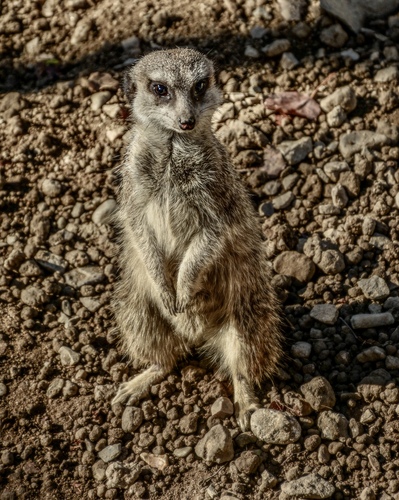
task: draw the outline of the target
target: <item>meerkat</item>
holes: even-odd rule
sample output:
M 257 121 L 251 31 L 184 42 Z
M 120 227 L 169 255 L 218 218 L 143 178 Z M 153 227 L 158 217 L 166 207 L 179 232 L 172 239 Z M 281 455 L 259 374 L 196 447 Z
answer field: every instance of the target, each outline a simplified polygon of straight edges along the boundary
M 270 268 L 265 254 L 260 225 L 246 189 L 236 173 L 225 149 L 211 131 L 211 117 L 221 102 L 221 94 L 216 83 L 213 63 L 206 57 L 193 49 L 172 49 L 153 52 L 139 60 L 126 74 L 125 90 L 130 101 L 133 129 L 122 167 L 117 219 L 121 234 L 120 281 L 115 293 L 114 307 L 124 354 L 148 367 L 145 371 L 120 386 L 112 403 L 135 402 L 148 395 L 152 385 L 160 382 L 193 347 L 198 348 L 232 380 L 236 418 L 242 430 L 248 430 L 251 413 L 259 407 L 255 387 L 276 370 L 281 353 L 280 307 L 272 286 Z

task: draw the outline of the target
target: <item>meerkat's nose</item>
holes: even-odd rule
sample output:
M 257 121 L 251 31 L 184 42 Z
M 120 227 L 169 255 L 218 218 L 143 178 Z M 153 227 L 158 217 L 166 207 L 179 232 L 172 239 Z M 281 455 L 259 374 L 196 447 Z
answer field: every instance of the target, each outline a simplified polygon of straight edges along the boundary
M 195 126 L 195 122 L 196 124 L 195 118 L 191 116 L 187 119 L 183 119 L 179 118 L 179 125 L 182 130 L 192 130 Z

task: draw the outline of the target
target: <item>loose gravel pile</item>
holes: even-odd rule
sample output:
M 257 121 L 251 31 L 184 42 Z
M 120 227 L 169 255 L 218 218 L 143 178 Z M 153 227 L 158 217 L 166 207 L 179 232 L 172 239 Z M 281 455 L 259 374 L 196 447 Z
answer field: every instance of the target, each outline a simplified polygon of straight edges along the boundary
M 0 499 L 220 499 L 224 500 L 310 498 L 385 500 L 399 498 L 399 143 L 399 14 L 371 22 L 357 36 L 321 11 L 317 1 L 209 0 L 194 5 L 186 0 L 147 2 L 73 0 L 24 3 L 18 0 L 1 5 L 0 44 L 0 389 Z M 110 405 L 118 384 L 137 372 L 118 347 L 110 302 L 118 273 L 117 237 L 111 223 L 120 163 L 129 126 L 128 111 L 119 85 L 124 68 L 140 55 L 160 47 L 177 45 L 197 47 L 218 62 L 225 101 L 215 116 L 214 127 L 251 193 L 262 224 L 267 252 L 274 271 L 273 283 L 283 300 L 286 323 L 286 358 L 276 378 L 258 390 L 263 407 L 251 416 L 251 432 L 241 433 L 233 416 L 232 386 L 195 356 L 180 365 L 137 406 Z M 263 105 L 267 96 L 293 90 L 315 96 L 323 111 L 317 120 L 279 115 Z

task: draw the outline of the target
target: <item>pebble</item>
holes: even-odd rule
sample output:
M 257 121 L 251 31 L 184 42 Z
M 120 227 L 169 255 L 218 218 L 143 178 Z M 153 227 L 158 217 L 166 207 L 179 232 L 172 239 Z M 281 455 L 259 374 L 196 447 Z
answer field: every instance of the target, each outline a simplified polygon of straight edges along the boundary
M 348 163 L 344 161 L 330 161 L 332 162 L 328 162 L 324 165 L 323 169 L 327 176 L 334 182 L 338 182 L 341 172 L 348 171 L 350 170 Z
M 289 50 L 291 45 L 289 40 L 287 39 L 278 39 L 267 45 L 261 49 L 264 54 L 268 57 L 274 57 L 280 55 Z
M 78 394 L 79 390 L 78 385 L 69 380 L 66 380 L 62 390 L 62 394 L 65 398 L 69 398 L 74 396 Z
M 42 184 L 41 187 L 43 194 L 52 198 L 59 196 L 62 190 L 62 186 L 60 182 L 54 179 L 45 179 Z
M 338 106 L 344 111 L 348 113 L 352 111 L 356 108 L 357 104 L 357 100 L 355 92 L 350 86 L 344 86 L 338 88 L 331 94 L 320 101 L 320 106 L 326 113 L 330 112 Z
M 299 163 L 306 158 L 307 155 L 312 151 L 313 147 L 312 139 L 309 137 L 304 137 L 295 141 L 284 141 L 280 143 L 277 147 L 287 161 L 289 165 L 295 165 Z
M 178 458 L 185 458 L 192 453 L 193 449 L 191 446 L 186 447 L 178 448 L 173 451 L 173 455 Z
M 21 301 L 25 304 L 32 307 L 39 307 L 48 301 L 48 297 L 44 290 L 38 288 L 34 286 L 29 286 L 21 291 Z
M 386 358 L 386 354 L 384 350 L 380 347 L 376 346 L 373 346 L 359 353 L 356 358 L 360 363 L 374 362 L 376 361 L 383 360 Z
M 80 359 L 80 354 L 65 346 L 62 346 L 59 350 L 60 359 L 63 366 L 73 366 L 79 363 Z
M 114 462 L 109 464 L 106 470 L 106 474 L 107 482 L 106 484 L 108 489 L 113 488 L 117 488 L 126 489 L 136 482 L 140 475 L 141 471 L 141 466 L 136 463 L 130 463 Z
M 199 417 L 198 413 L 194 412 L 190 412 L 190 413 L 181 418 L 179 424 L 179 428 L 181 433 L 185 435 L 196 433 Z
M 273 488 L 277 485 L 278 481 L 278 479 L 271 472 L 266 469 L 261 473 L 261 489 L 269 489 Z
M 388 371 L 389 370 L 399 370 L 399 358 L 395 356 L 387 356 L 385 360 L 385 365 Z
M 64 379 L 56 378 L 50 384 L 46 392 L 47 397 L 52 399 L 55 398 L 60 395 L 61 392 L 65 384 L 65 380 Z
M 331 196 L 334 207 L 335 206 L 341 209 L 342 208 L 346 207 L 349 201 L 349 199 L 344 186 L 343 186 L 339 183 L 337 183 L 331 190 Z
M 316 304 L 310 312 L 310 316 L 314 319 L 324 324 L 333 325 L 338 320 L 339 312 L 334 304 Z
M 246 57 L 255 59 L 260 57 L 260 54 L 258 50 L 251 45 L 246 45 L 244 54 Z
M 64 273 L 68 266 L 68 262 L 60 256 L 45 250 L 39 250 L 35 255 L 34 259 L 38 264 L 46 270 L 52 272 L 57 272 Z
M 301 427 L 298 422 L 294 417 L 278 411 L 269 409 L 258 409 L 251 416 L 250 426 L 253 433 L 259 440 L 272 444 L 287 444 L 296 442 L 301 437 Z
M 77 45 L 87 40 L 88 36 L 92 29 L 92 21 L 85 18 L 81 18 L 78 22 L 72 34 L 70 42 L 73 45 Z
M 79 299 L 80 301 L 86 309 L 93 313 L 97 311 L 101 308 L 101 303 L 98 299 L 91 297 L 80 297 Z
M 282 492 L 291 497 L 309 498 L 316 499 L 328 499 L 335 493 L 335 487 L 317 474 L 309 474 L 298 479 L 282 483 L 281 488 Z
M 137 407 L 127 406 L 124 411 L 122 415 L 122 419 L 121 424 L 122 430 L 127 433 L 132 433 L 141 426 L 144 417 L 142 409 Z
M 111 92 L 107 91 L 101 91 L 93 94 L 92 93 L 91 100 L 91 107 L 92 111 L 96 111 L 100 110 L 102 106 L 108 102 L 111 98 L 112 96 Z
M 348 39 L 348 35 L 345 31 L 340 24 L 335 24 L 327 28 L 323 29 L 320 35 L 320 40 L 327 45 L 334 48 L 340 48 L 344 46 Z
M 280 66 L 284 69 L 288 71 L 293 69 L 297 66 L 299 65 L 299 61 L 292 52 L 284 52 L 282 55 L 280 62 Z
M 105 462 L 106 463 L 110 462 L 115 459 L 121 454 L 122 450 L 122 445 L 121 443 L 117 443 L 104 447 L 98 454 L 99 458 Z
M 356 153 L 360 152 L 366 148 L 371 149 L 389 144 L 389 139 L 385 135 L 370 131 L 371 130 L 362 130 L 360 131 L 355 131 L 348 133 L 341 134 L 339 141 L 339 149 L 344 158 L 350 158 Z
M 234 455 L 233 442 L 229 430 L 220 424 L 217 424 L 208 431 L 203 438 L 199 441 L 195 447 L 195 451 L 196 455 L 204 460 L 221 464 L 229 461 L 233 459 Z
M 0 397 L 4 397 L 7 393 L 8 392 L 7 387 L 4 383 L 0 383 Z
M 285 251 L 276 257 L 273 264 L 274 270 L 279 274 L 286 276 L 290 276 L 302 283 L 307 283 L 312 279 L 316 269 L 316 266 L 310 258 L 296 251 Z
M 377 71 L 376 75 L 374 77 L 374 81 L 380 83 L 386 83 L 399 80 L 399 70 L 397 66 L 390 66 L 385 68 L 384 68 Z
M 319 268 L 326 274 L 329 274 L 333 275 L 339 273 L 343 271 L 345 267 L 345 261 L 343 255 L 337 250 L 329 249 L 322 252 L 320 258 L 316 263 Z
M 84 267 L 77 268 L 65 273 L 64 277 L 66 283 L 74 288 L 79 288 L 85 285 L 94 285 L 100 283 L 104 280 L 105 276 L 103 272 L 102 268 L 94 266 L 86 266 Z
M 252 451 L 244 451 L 234 462 L 239 472 L 244 473 L 242 474 L 249 475 L 254 474 L 257 470 L 262 461 L 258 454 L 257 454 Z
M 351 322 L 352 328 L 356 329 L 360 329 L 375 328 L 381 326 L 386 326 L 394 324 L 395 320 L 393 316 L 389 311 L 384 313 L 364 314 L 359 314 L 355 315 L 351 318 Z
M 299 342 L 294 343 L 291 348 L 291 353 L 293 357 L 301 359 L 308 359 L 311 353 L 312 347 L 308 342 L 299 341 Z
M 361 289 L 366 298 L 376 300 L 382 300 L 387 298 L 390 294 L 390 290 L 387 284 L 384 279 L 376 275 L 369 278 L 359 280 L 357 284 Z
M 282 16 L 284 20 L 289 21 L 300 21 L 304 10 L 306 7 L 306 2 L 303 0 L 277 0 L 278 5 Z
M 223 419 L 234 414 L 234 408 L 233 404 L 230 399 L 229 399 L 225 397 L 219 397 L 219 398 L 215 400 L 211 407 L 211 415 L 217 418 L 219 418 Z
M 337 128 L 341 126 L 347 119 L 347 116 L 345 112 L 342 108 L 341 106 L 335 106 L 327 115 L 327 122 L 329 126 L 333 128 Z
M 328 410 L 334 407 L 336 402 L 336 399 L 334 391 L 331 385 L 326 378 L 319 376 L 312 379 L 308 382 L 304 384 L 300 387 L 300 391 L 303 395 L 307 403 L 309 403 L 312 408 L 317 411 Z
M 339 413 L 328 410 L 322 412 L 318 417 L 317 421 L 317 425 L 321 433 L 321 437 L 332 441 L 337 440 L 348 437 L 348 421 L 345 416 Z
M 91 220 L 98 226 L 102 226 L 104 224 L 108 224 L 111 222 L 113 213 L 115 212 L 116 206 L 116 201 L 112 198 L 108 199 L 110 200 L 106 200 L 94 210 Z
M 372 488 L 371 487 L 367 487 L 365 488 L 364 488 L 360 494 L 359 500 L 376 500 L 377 497 L 376 496 Z
M 282 210 L 289 207 L 295 199 L 295 196 L 292 191 L 288 191 L 278 196 L 273 199 L 272 204 L 275 210 Z

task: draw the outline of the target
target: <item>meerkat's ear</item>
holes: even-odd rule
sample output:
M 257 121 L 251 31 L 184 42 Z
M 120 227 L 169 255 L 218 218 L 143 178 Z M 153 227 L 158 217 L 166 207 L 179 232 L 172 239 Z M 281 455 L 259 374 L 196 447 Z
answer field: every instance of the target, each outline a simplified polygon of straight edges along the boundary
M 133 69 L 133 67 L 131 67 L 127 70 L 126 70 L 123 76 L 122 85 L 123 90 L 129 103 L 131 103 L 133 100 L 135 96 L 136 91 L 136 87 Z

